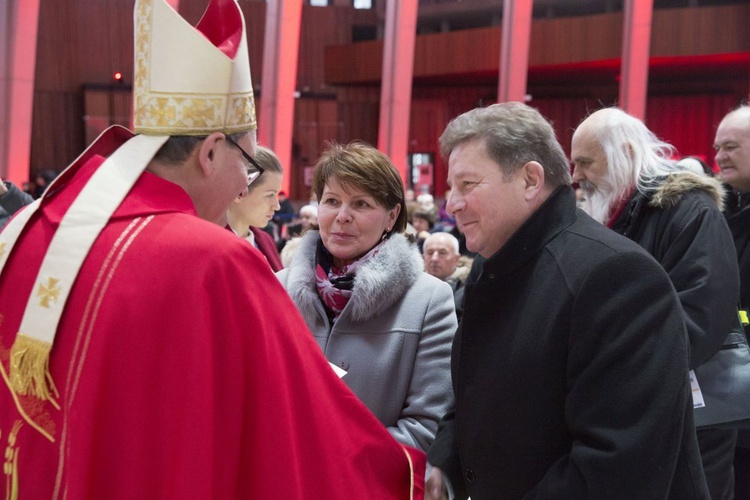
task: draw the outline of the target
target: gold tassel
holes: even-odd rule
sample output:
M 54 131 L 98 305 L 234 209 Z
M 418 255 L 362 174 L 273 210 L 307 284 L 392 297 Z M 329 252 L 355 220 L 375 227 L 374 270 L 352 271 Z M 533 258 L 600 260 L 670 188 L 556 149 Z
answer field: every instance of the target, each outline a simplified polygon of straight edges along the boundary
M 33 395 L 43 401 L 51 400 L 52 393 L 57 396 L 57 391 L 49 371 L 49 358 L 52 344 L 24 335 L 19 332 L 11 348 L 10 379 L 11 388 L 19 395 Z

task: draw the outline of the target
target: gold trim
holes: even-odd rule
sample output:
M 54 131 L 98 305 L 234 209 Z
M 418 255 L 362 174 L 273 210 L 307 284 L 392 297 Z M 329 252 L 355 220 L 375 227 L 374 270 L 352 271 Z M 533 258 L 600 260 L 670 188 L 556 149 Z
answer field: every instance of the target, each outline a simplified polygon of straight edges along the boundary
M 3 470 L 6 477 L 6 500 L 17 500 L 19 495 L 18 472 L 18 457 L 19 449 L 16 445 L 17 436 L 23 424 L 21 420 L 16 420 L 8 437 L 8 444 L 5 450 L 4 459 L 4 466 Z
M 413 463 L 411 457 L 406 449 L 402 446 L 400 447 L 405 454 L 410 468 L 410 500 L 414 500 L 415 488 L 415 481 L 414 483 L 415 473 Z M 426 489 L 426 483 L 425 486 Z
M 49 401 L 54 405 L 59 408 L 53 397 L 60 397 L 49 370 L 49 358 L 52 344 L 32 337 L 21 332 L 18 332 L 11 348 L 9 361 L 10 381 L 12 390 L 21 395 L 32 395 L 43 401 Z
M 56 443 L 54 437 L 34 421 L 24 410 L 18 398 L 18 395 L 12 390 L 9 377 L 4 368 L 2 362 L 0 362 L 0 374 L 5 382 L 9 391 L 11 394 L 16 405 L 16 409 L 23 418 L 30 426 L 36 430 L 52 443 Z
M 78 385 L 83 368 L 90 339 L 93 332 L 93 326 L 104 294 L 111 280 L 113 270 L 110 265 L 114 257 L 120 250 L 123 242 L 137 225 L 141 223 L 142 218 L 138 217 L 131 222 L 117 239 L 103 261 L 92 288 L 82 316 L 66 379 L 65 392 L 67 399 L 66 408 L 63 414 L 63 422 L 59 452 L 58 469 L 52 498 L 58 498 L 62 481 L 63 472 L 68 455 L 67 438 L 67 433 L 70 411 L 74 403 Z M 118 264 L 122 257 L 116 259 Z M 102 285 L 103 280 L 107 283 Z M 151 216 L 146 223 L 153 217 Z

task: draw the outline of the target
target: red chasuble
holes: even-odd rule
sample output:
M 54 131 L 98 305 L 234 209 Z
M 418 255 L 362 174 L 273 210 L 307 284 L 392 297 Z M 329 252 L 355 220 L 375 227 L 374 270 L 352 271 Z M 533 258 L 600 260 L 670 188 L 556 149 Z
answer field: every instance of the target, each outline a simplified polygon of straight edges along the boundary
M 64 310 L 50 358 L 50 372 L 60 395 L 48 402 L 15 394 L 8 385 L 9 356 L 41 259 L 64 212 L 103 159 L 126 138 L 115 132 L 104 136 L 93 151 L 66 172 L 27 227 L 15 247 L 0 280 L 0 450 L 4 451 L 0 498 L 22 498 L 225 499 L 236 498 L 285 499 L 393 499 L 422 498 L 424 454 L 398 444 L 329 367 L 297 311 L 271 271 L 263 255 L 227 230 L 199 219 L 188 196 L 179 186 L 145 172 L 98 238 L 83 265 Z
M 284 269 L 275 243 L 272 237 L 262 229 L 254 227 L 250 227 L 250 230 L 254 236 L 258 249 L 266 258 L 273 271 L 276 272 Z

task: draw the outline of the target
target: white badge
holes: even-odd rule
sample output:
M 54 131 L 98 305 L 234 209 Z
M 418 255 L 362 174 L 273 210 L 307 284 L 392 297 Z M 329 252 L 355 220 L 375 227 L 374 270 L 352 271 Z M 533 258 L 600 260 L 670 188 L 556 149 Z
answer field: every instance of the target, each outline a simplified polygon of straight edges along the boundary
M 694 370 L 690 370 L 689 374 L 693 401 L 693 408 L 701 408 L 705 407 L 705 403 L 695 374 Z

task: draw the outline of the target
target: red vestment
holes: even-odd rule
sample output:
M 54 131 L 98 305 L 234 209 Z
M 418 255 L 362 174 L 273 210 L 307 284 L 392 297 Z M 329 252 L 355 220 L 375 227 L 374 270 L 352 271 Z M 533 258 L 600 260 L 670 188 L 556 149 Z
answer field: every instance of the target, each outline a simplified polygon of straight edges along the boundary
M 258 249 L 266 258 L 271 267 L 274 272 L 280 271 L 283 267 L 280 256 L 277 249 L 276 244 L 271 236 L 267 232 L 262 229 L 254 227 L 250 227 L 249 231 L 253 234 Z
M 226 499 L 230 498 L 297 499 L 422 498 L 425 455 L 399 445 L 350 390 L 334 374 L 262 254 L 227 230 L 198 218 L 188 195 L 179 186 L 145 172 L 100 234 L 79 273 L 61 319 L 50 358 L 50 371 L 59 393 L 55 403 L 13 393 L 8 383 L 9 355 L 41 261 L 62 215 L 103 159 L 126 139 L 121 132 L 111 132 L 100 139 L 95 149 L 66 172 L 32 219 L 17 243 L 0 279 L 0 448 L 3 452 L 4 476 L 0 477 L 0 498 L 14 492 L 21 498 L 135 498 Z

